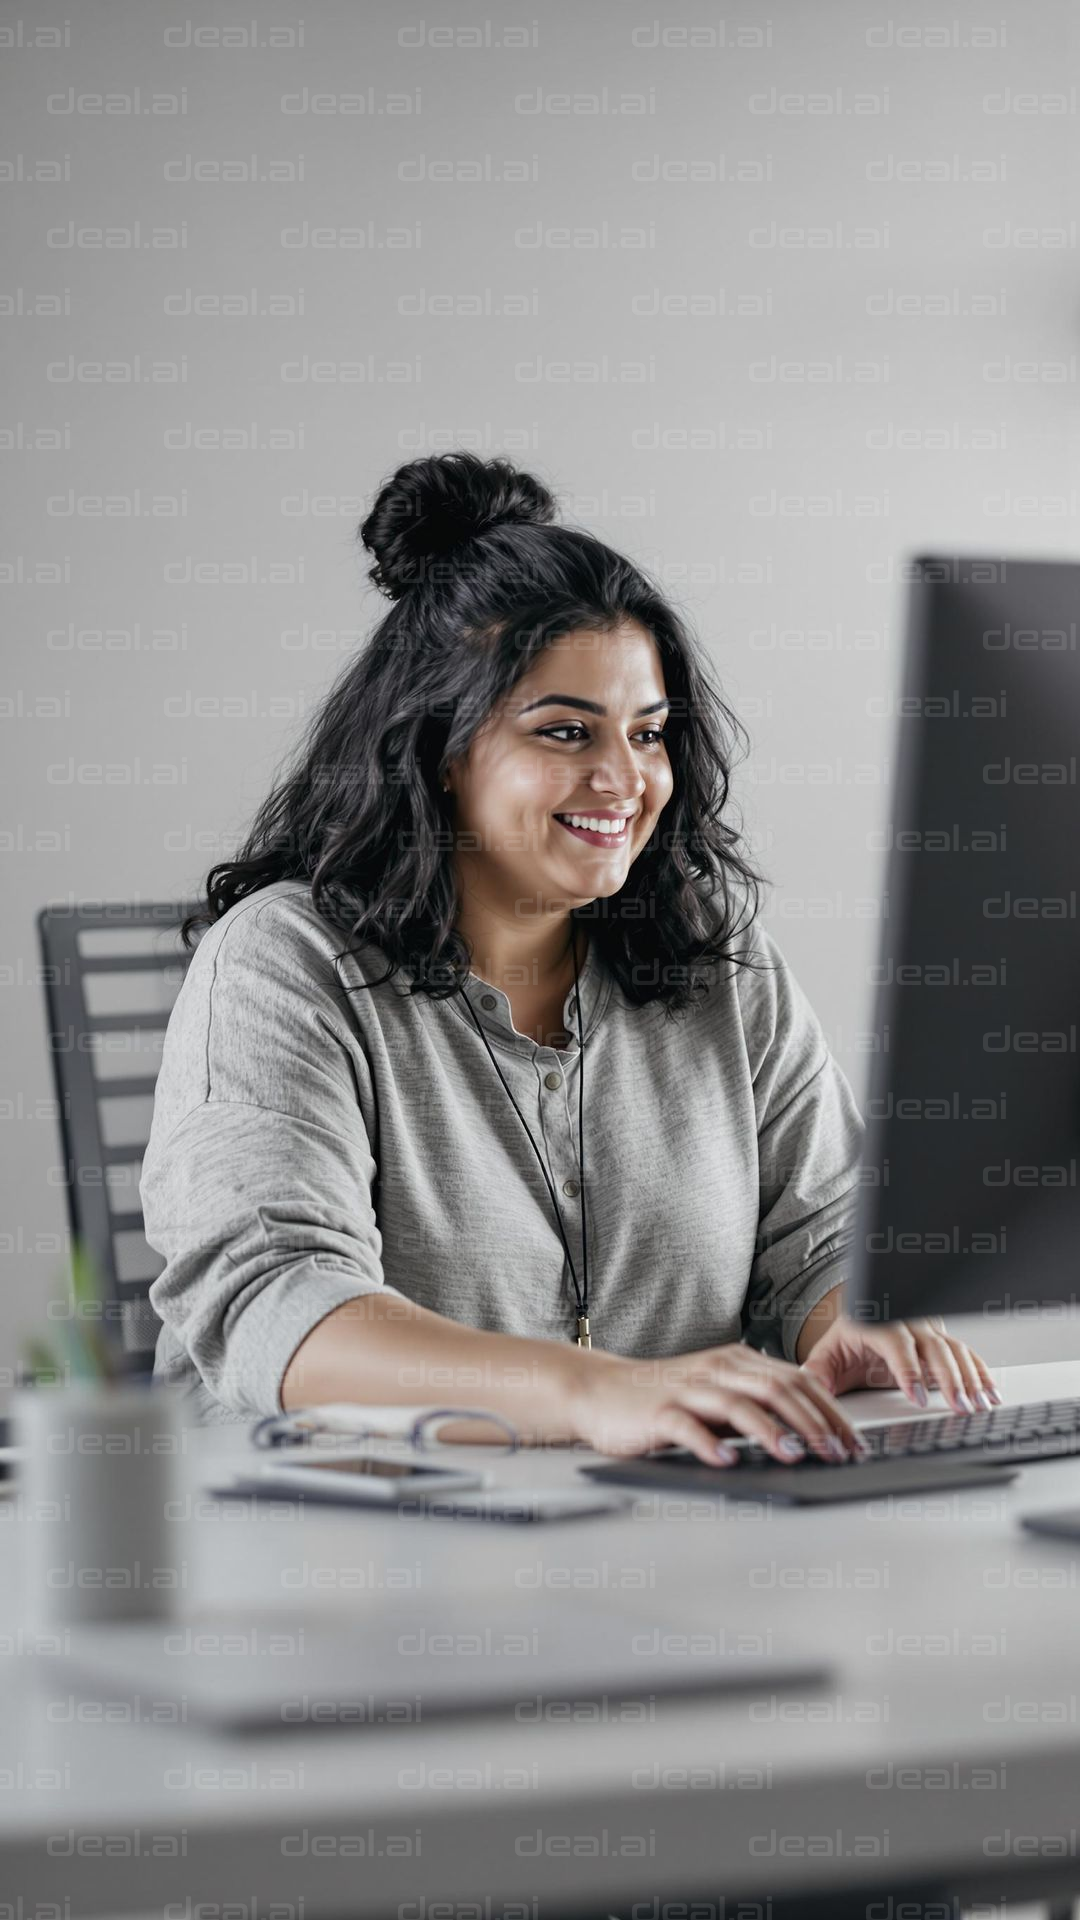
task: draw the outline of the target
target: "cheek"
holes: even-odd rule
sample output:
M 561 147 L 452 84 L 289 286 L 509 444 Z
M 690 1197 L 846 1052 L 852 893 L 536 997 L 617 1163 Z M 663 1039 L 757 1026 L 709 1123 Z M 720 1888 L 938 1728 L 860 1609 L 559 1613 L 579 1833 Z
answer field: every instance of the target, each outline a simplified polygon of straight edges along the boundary
M 560 775 L 558 767 L 544 755 L 525 755 L 514 768 L 512 789 L 517 805 L 530 812 L 544 811 L 553 806 L 557 806 L 560 789 Z
M 521 805 L 535 812 L 546 812 L 558 808 L 567 790 L 567 768 L 553 756 L 543 753 L 524 755 L 515 770 L 514 788 Z
M 674 787 L 674 777 L 669 762 L 654 768 L 649 781 L 647 800 L 649 807 L 654 810 L 659 810 L 666 806 L 672 796 Z
M 550 770 L 545 767 L 543 756 L 527 752 L 509 750 L 492 752 L 481 769 L 474 796 L 477 809 L 487 818 L 503 821 L 518 812 L 530 812 L 542 804 L 545 793 L 549 790 Z

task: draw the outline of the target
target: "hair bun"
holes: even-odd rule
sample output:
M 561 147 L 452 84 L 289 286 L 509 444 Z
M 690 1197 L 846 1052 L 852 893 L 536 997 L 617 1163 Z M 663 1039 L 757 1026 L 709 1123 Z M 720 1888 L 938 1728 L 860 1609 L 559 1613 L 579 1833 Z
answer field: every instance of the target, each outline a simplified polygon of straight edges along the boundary
M 371 511 L 358 530 L 362 543 L 376 558 L 368 574 L 376 586 L 394 600 L 427 577 L 432 562 L 441 561 L 475 537 L 502 523 L 548 524 L 556 515 L 556 502 L 548 489 L 531 475 L 516 470 L 509 461 L 499 458 L 484 460 L 468 451 L 421 458 L 400 468 L 381 487 Z

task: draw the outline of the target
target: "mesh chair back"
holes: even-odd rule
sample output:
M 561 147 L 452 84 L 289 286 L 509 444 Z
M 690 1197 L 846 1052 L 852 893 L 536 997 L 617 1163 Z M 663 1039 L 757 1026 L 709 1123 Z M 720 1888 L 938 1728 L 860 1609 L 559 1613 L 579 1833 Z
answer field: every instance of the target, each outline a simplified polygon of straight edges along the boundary
M 107 1291 L 106 1319 L 131 1371 L 151 1371 L 160 1321 L 147 1300 L 150 1286 L 165 1264 L 145 1240 L 139 1186 L 165 1029 L 191 956 L 180 943 L 179 924 L 191 907 L 173 903 L 105 904 L 47 906 L 36 916 L 45 972 L 50 1048 L 59 1113 L 70 1228 L 94 1259 Z

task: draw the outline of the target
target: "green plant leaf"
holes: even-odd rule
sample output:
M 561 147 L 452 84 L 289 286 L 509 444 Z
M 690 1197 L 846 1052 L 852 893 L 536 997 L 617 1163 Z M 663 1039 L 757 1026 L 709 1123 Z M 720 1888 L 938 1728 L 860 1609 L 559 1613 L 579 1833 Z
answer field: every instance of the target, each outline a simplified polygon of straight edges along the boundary
M 71 1246 L 71 1270 L 75 1317 L 71 1343 L 77 1347 L 73 1363 L 75 1370 L 92 1378 L 107 1380 L 112 1378 L 114 1370 L 111 1356 L 101 1324 L 101 1312 L 105 1291 L 103 1277 L 91 1250 L 76 1237 Z
M 102 1279 L 92 1252 L 76 1238 L 72 1241 L 71 1254 L 71 1270 L 73 1295 L 77 1307 L 100 1305 L 103 1297 Z
M 32 1337 L 26 1341 L 24 1349 L 25 1362 L 32 1370 L 32 1376 L 35 1384 L 40 1384 L 42 1375 L 50 1376 L 54 1381 L 62 1377 L 62 1370 L 46 1342 L 36 1337 Z

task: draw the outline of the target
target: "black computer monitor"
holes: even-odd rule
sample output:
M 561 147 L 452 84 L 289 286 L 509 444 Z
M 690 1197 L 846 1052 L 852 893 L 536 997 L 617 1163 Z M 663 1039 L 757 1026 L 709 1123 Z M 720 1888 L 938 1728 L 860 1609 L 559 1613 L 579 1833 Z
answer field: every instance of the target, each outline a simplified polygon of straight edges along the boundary
M 844 1305 L 864 1322 L 960 1311 L 1016 1312 L 1043 1303 L 1076 1303 L 1080 1282 L 1080 562 L 923 556 L 912 562 L 903 693 L 898 699 L 896 776 L 888 825 L 888 858 L 875 985 L 874 1040 L 853 1259 Z

